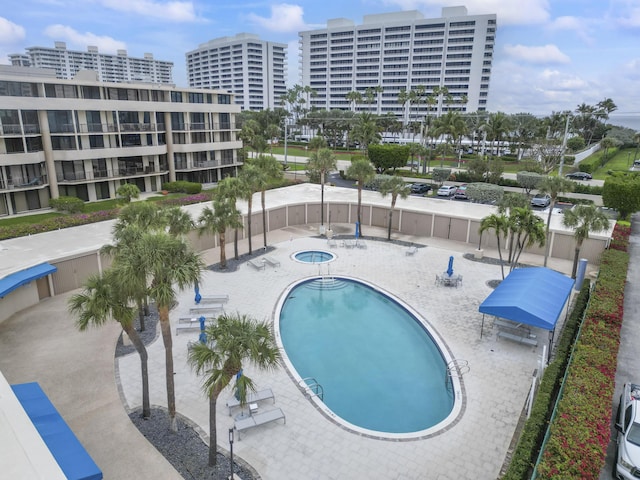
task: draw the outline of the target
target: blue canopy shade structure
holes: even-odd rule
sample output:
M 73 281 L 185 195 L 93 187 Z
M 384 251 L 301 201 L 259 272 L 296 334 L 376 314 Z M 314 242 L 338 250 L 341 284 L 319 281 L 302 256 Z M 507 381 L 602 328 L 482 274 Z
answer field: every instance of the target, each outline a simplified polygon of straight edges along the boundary
M 38 384 L 38 382 L 12 385 L 11 387 L 17 398 L 63 472 L 69 480 L 100 480 L 104 477 L 100 470 Z
M 9 275 L 4 278 L 0 279 L 0 298 L 4 297 L 14 290 L 21 286 L 57 271 L 58 268 L 48 263 L 43 263 L 38 265 L 37 265 Z
M 542 267 L 524 268 L 513 270 L 485 300 L 478 309 L 481 313 L 491 315 L 551 331 L 555 329 L 556 323 L 568 299 L 574 284 L 574 280 L 555 271 Z

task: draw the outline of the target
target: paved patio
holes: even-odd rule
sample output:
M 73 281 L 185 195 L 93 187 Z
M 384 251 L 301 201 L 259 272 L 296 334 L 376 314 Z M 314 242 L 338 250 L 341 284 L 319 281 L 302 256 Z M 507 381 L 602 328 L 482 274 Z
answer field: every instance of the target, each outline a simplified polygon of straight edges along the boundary
M 437 331 L 453 358 L 467 360 L 471 369 L 463 378 L 463 410 L 456 423 L 449 429 L 426 439 L 395 441 L 368 438 L 346 430 L 324 416 L 301 392 L 285 367 L 270 374 L 246 369 L 259 388 L 271 387 L 275 393 L 277 406 L 283 409 L 287 417 L 286 425 L 276 422 L 249 430 L 234 445 L 234 452 L 253 466 L 264 479 L 402 478 L 407 479 L 430 479 L 497 478 L 510 444 L 547 336 L 546 331 L 537 331 L 540 342 L 536 348 L 496 338 L 491 319 L 487 319 L 484 338 L 480 338 L 481 317 L 477 308 L 491 291 L 487 281 L 500 278 L 500 267 L 462 258 L 470 246 L 436 239 L 402 238 L 423 245 L 413 256 L 405 256 L 406 247 L 384 241 L 367 240 L 367 249 L 333 247 L 329 248 L 326 239 L 315 237 L 316 227 L 285 228 L 268 234 L 269 245 L 276 248 L 268 254 L 280 261 L 280 266 L 258 271 L 245 263 L 235 272 L 206 272 L 201 288 L 202 295 L 220 293 L 231 296 L 225 311 L 247 313 L 258 319 L 274 320 L 274 308 L 285 288 L 300 279 L 326 273 L 326 266 L 308 265 L 291 260 L 291 255 L 303 249 L 329 249 L 338 256 L 330 265 L 330 273 L 364 279 L 414 308 Z M 208 402 L 200 388 L 200 381 L 187 365 L 187 342 L 197 340 L 197 332 L 174 335 L 174 354 L 177 410 L 198 424 L 208 434 Z M 116 364 L 126 407 L 135 408 L 141 404 L 139 360 L 136 354 L 117 359 Z M 151 404 L 166 405 L 163 342 L 159 339 L 148 347 Z M 221 395 L 218 406 L 218 438 L 225 449 L 228 429 L 234 424 L 224 404 L 231 393 L 228 389 Z M 465 278 L 459 288 L 436 286 L 434 277 L 446 269 L 450 255 L 454 255 L 454 270 Z M 192 290 L 180 293 L 179 304 L 171 314 L 173 327 L 194 303 Z M 570 272 L 571 262 L 551 260 L 550 267 L 566 272 Z M 204 253 L 208 264 L 217 263 L 219 252 L 215 249 Z M 384 238 L 384 230 L 368 227 L 364 235 Z M 352 231 L 351 225 L 333 225 L 335 233 Z M 540 265 L 543 258 L 531 256 L 522 261 Z M 254 249 L 263 243 L 259 235 L 253 240 Z

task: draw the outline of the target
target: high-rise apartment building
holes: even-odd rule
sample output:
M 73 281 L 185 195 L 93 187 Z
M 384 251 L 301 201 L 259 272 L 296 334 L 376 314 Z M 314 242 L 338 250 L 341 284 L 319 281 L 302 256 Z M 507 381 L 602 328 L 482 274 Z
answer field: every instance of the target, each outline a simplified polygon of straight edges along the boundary
M 56 71 L 56 77 L 62 79 L 73 79 L 80 70 L 92 70 L 97 72 L 99 81 L 116 83 L 125 82 L 144 82 L 162 84 L 173 84 L 172 72 L 173 63 L 168 61 L 154 60 L 152 53 L 145 53 L 143 58 L 128 57 L 126 50 L 118 50 L 117 55 L 100 53 L 97 47 L 89 46 L 87 52 L 67 50 L 65 42 L 55 42 L 55 48 L 31 47 L 26 49 L 27 54 L 10 54 L 9 58 L 13 66 L 25 66 L 52 69 Z
M 208 88 L 225 90 L 234 94 L 235 102 L 244 110 L 254 110 L 273 109 L 280 106 L 280 99 L 286 92 L 287 63 L 286 65 L 287 48 L 286 44 L 263 41 L 255 34 L 241 33 L 232 37 L 221 37 L 202 44 L 196 49 L 186 53 L 186 58 L 189 86 L 196 88 Z
M 59 80 L 54 77 L 30 76 L 23 72 L 37 69 L 0 66 L 0 216 L 26 212 L 48 207 L 50 199 L 60 196 L 74 196 L 87 201 L 115 198 L 118 187 L 125 183 L 135 183 L 142 192 L 160 191 L 163 182 L 182 180 L 203 183 L 214 183 L 227 176 L 235 176 L 241 163 L 237 154 L 243 143 L 236 136 L 235 117 L 241 109 L 232 103 L 232 95 L 226 92 L 144 84 L 105 83 L 87 79 L 89 72 L 84 72 L 75 80 Z
M 335 19 L 327 21 L 327 28 L 299 33 L 301 74 L 301 84 L 313 88 L 318 96 L 311 97 L 311 106 L 323 109 L 355 109 L 384 115 L 390 112 L 403 119 L 408 114 L 415 118 L 423 118 L 427 112 L 434 114 L 450 110 L 474 112 L 486 110 L 496 30 L 496 14 L 468 15 L 465 7 L 442 8 L 442 18 L 426 19 L 417 10 L 364 16 L 363 24 L 357 26 L 348 19 Z M 432 94 L 435 87 L 446 87 L 451 97 L 435 95 L 436 103 L 416 102 L 410 105 L 411 113 L 398 99 L 400 92 L 424 89 L 425 96 Z M 346 98 L 351 91 L 357 91 L 365 98 L 357 105 Z

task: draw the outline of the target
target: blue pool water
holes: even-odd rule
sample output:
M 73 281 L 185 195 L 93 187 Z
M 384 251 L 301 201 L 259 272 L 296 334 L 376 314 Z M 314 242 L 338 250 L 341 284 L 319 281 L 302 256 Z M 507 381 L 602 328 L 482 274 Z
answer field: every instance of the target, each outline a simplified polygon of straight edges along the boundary
M 331 261 L 335 258 L 334 254 L 330 252 L 315 250 L 310 250 L 306 251 L 302 251 L 295 254 L 294 257 L 298 261 L 306 263 L 325 263 Z
M 315 279 L 294 286 L 282 304 L 279 320 L 279 334 L 288 359 L 301 378 L 312 377 L 323 387 L 325 405 L 335 414 L 355 426 L 378 432 L 399 433 L 417 432 L 428 429 L 441 422 L 453 411 L 454 399 L 450 382 L 446 381 L 446 362 L 434 340 L 414 316 L 397 302 L 369 286 L 350 279 L 323 280 Z

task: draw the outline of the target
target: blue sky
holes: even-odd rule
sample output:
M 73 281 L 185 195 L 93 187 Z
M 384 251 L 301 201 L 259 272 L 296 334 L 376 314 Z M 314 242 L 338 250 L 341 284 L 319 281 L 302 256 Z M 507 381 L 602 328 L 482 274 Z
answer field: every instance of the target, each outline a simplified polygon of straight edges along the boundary
M 174 61 L 174 79 L 178 85 L 186 86 L 185 53 L 214 38 L 245 32 L 258 34 L 262 39 L 289 44 L 289 72 L 290 86 L 297 82 L 297 35 L 299 31 L 325 27 L 327 19 L 343 17 L 361 24 L 363 15 L 405 10 L 419 10 L 428 18 L 439 17 L 443 6 L 465 5 L 470 14 L 496 13 L 498 20 L 493 72 L 490 86 L 488 110 L 511 113 L 528 112 L 541 115 L 564 109 L 574 110 L 579 103 L 594 104 L 609 96 L 618 106 L 619 113 L 629 113 L 640 119 L 640 0 L 302 0 L 277 3 L 267 1 L 217 0 L 3 0 L 0 15 L 0 63 L 8 63 L 7 53 L 23 53 L 26 46 L 53 47 L 54 41 L 65 41 L 69 49 L 86 50 L 87 45 L 97 45 L 105 53 L 125 48 L 131 56 L 142 57 L 145 52 L 153 53 L 155 58 Z

